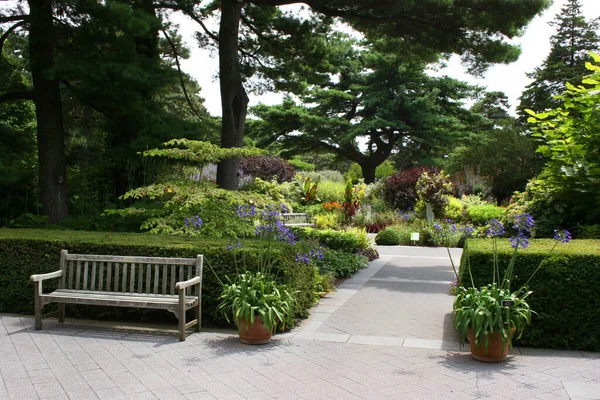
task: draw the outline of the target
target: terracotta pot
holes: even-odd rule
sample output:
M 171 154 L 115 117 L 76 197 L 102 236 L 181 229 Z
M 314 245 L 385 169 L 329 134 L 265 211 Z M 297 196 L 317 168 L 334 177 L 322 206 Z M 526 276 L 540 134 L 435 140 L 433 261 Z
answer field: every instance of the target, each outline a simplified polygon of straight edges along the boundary
M 468 332 L 471 354 L 474 359 L 485 362 L 503 362 L 507 357 L 510 345 L 515 329 L 513 328 L 509 334 L 510 338 L 507 342 L 503 344 L 501 331 L 488 332 L 488 342 L 487 351 L 486 351 L 484 339 L 481 340 L 481 343 L 475 344 L 475 333 L 469 328 Z
M 269 342 L 273 334 L 265 327 L 260 317 L 256 316 L 254 320 L 254 324 L 249 325 L 249 321 L 241 320 L 238 323 L 238 331 L 240 339 L 242 343 L 255 345 L 258 344 L 265 344 Z

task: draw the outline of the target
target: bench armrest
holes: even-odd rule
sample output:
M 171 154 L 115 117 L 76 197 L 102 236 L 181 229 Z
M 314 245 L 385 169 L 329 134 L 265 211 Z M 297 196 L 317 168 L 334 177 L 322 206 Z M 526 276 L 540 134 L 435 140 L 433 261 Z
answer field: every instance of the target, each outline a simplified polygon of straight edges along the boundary
M 49 279 L 61 277 L 63 274 L 63 270 L 59 270 L 49 273 L 43 274 L 31 275 L 30 280 L 31 282 L 35 282 L 42 281 Z
M 201 282 L 201 276 L 197 276 L 189 280 L 180 282 L 177 282 L 175 286 L 177 290 L 181 290 L 194 285 L 202 283 Z

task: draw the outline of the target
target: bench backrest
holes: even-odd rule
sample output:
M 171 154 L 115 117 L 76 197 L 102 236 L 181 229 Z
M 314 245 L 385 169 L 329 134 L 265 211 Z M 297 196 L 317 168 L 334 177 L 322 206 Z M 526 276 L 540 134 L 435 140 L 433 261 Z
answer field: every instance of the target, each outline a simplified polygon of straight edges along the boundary
M 199 255 L 195 258 L 174 258 L 102 255 L 69 254 L 67 250 L 62 250 L 60 265 L 63 275 L 59 282 L 59 288 L 66 289 L 139 293 L 166 294 L 176 294 L 175 283 L 190 279 L 196 276 L 202 276 L 203 256 Z M 185 290 L 187 295 L 192 295 L 192 287 Z
M 282 213 L 281 215 L 284 225 L 291 226 L 296 224 L 305 225 L 314 225 L 313 219 L 309 217 L 307 213 Z

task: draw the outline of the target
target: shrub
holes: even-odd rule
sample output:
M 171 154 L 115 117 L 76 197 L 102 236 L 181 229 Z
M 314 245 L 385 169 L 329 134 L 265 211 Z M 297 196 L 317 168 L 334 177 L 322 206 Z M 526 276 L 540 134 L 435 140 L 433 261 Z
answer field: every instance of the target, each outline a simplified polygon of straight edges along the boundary
M 544 239 L 531 240 L 528 248 L 519 252 L 515 262 L 512 287 L 522 286 L 542 260 L 544 264 L 529 284 L 534 293 L 528 298 L 529 306 L 539 314 L 533 316 L 531 326 L 526 329 L 519 344 L 535 347 L 600 351 L 600 326 L 597 322 L 600 318 L 600 309 L 598 305 L 597 290 L 600 285 L 600 240 L 576 240 L 566 245 L 557 247 L 551 257 L 545 258 L 554 244 L 552 240 Z M 471 286 L 467 263 L 470 263 L 475 286 L 479 287 L 491 283 L 491 267 L 493 260 L 492 240 L 482 239 L 468 239 L 467 244 L 469 257 L 462 257 L 460 270 L 459 285 Z M 507 265 L 513 251 L 508 242 L 498 243 L 499 248 L 498 255 L 500 265 Z
M 262 155 L 260 156 L 255 156 L 242 159 L 240 163 L 240 169 L 245 173 L 262 179 L 267 181 L 274 180 L 280 183 L 290 181 L 294 178 L 295 172 L 294 167 L 286 161 L 279 157 L 273 156 Z
M 442 171 L 423 171 L 416 184 L 416 190 L 418 197 L 418 202 L 430 205 L 434 215 L 438 218 L 444 217 L 445 208 L 448 201 L 447 195 L 452 192 L 452 185 L 447 175 Z
M 414 209 L 418 197 L 416 187 L 417 181 L 424 171 L 433 171 L 432 169 L 426 168 L 415 168 L 413 169 L 401 171 L 391 176 L 384 181 L 383 192 L 382 194 L 385 201 L 394 209 L 407 210 Z
M 337 227 L 341 224 L 342 218 L 341 214 L 337 213 L 328 213 L 324 214 L 320 214 L 316 215 L 316 224 L 317 228 L 322 229 L 328 229 Z
M 457 198 L 452 196 L 448 196 L 448 203 L 446 207 L 445 213 L 447 217 L 455 221 L 462 221 L 464 217 L 464 203 Z
M 315 181 L 320 175 L 321 182 L 328 181 L 341 183 L 345 182 L 344 176 L 339 171 L 333 170 L 319 170 L 321 171 L 312 172 L 307 175 Z
M 212 239 L 204 239 L 144 234 L 59 231 L 12 229 L 0 229 L 0 313 L 33 313 L 33 284 L 29 282 L 30 275 L 51 272 L 59 269 L 60 249 L 68 249 L 70 253 L 94 254 L 137 255 L 156 257 L 194 257 L 199 253 L 205 256 L 205 270 L 203 275 L 202 298 L 202 321 L 204 326 L 226 326 L 227 322 L 217 309 L 221 287 L 211 269 L 222 279 L 227 275 L 233 276 L 236 272 L 233 252 L 226 250 L 228 240 Z M 298 301 L 296 317 L 305 317 L 314 300 L 315 280 L 314 267 L 308 264 L 294 262 L 296 255 L 275 247 L 275 269 L 279 280 L 295 293 Z M 168 313 L 155 310 L 142 310 L 114 307 L 91 307 L 70 305 L 66 316 L 99 319 L 131 319 L 174 320 Z M 240 250 L 247 261 L 247 265 L 252 265 L 257 256 L 257 250 L 249 240 L 247 246 Z M 55 280 L 44 285 L 45 291 L 53 289 L 52 285 L 57 285 Z
M 481 205 L 479 206 L 472 206 L 468 207 L 467 211 L 470 221 L 475 225 L 485 225 L 487 221 L 494 219 L 500 219 L 504 216 L 506 209 L 492 205 Z
M 298 239 L 315 240 L 330 249 L 348 253 L 355 253 L 360 252 L 363 240 L 350 232 L 341 231 L 330 229 L 324 230 L 320 230 L 309 228 L 302 228 L 294 230 Z
M 377 245 L 399 245 L 401 241 L 400 234 L 396 230 L 391 228 L 387 228 L 379 232 L 376 236 L 375 241 Z
M 303 171 L 315 171 L 316 165 L 311 163 L 306 162 L 302 160 L 299 158 L 293 158 L 289 160 L 288 159 L 288 163 L 293 166 L 296 170 Z
M 325 250 L 323 258 L 319 260 L 314 260 L 321 274 L 330 274 L 337 278 L 341 278 L 348 277 L 362 269 L 367 267 L 368 263 L 367 258 L 359 255 L 345 253 L 337 251 Z
M 326 202 L 338 202 L 342 203 L 344 199 L 345 184 L 342 182 L 327 180 L 323 181 L 322 179 L 319 187 L 318 196 L 321 201 Z

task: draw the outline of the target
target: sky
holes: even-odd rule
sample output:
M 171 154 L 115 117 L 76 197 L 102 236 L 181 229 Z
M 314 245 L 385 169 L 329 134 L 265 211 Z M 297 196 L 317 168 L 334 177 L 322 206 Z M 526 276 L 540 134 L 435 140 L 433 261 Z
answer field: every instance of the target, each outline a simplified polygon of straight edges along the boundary
M 554 32 L 554 28 L 548 25 L 560 11 L 566 0 L 554 0 L 554 4 L 541 15 L 532 20 L 521 37 L 514 39 L 513 43 L 520 45 L 522 50 L 520 58 L 514 63 L 507 65 L 495 65 L 489 68 L 482 78 L 476 78 L 467 74 L 461 65 L 458 57 L 453 57 L 446 68 L 440 71 L 437 75 L 446 75 L 488 88 L 491 91 L 503 91 L 507 94 L 513 111 L 524 88 L 531 81 L 525 74 L 531 72 L 542 63 L 550 51 L 550 37 Z M 209 52 L 199 49 L 193 35 L 197 28 L 197 24 L 183 16 L 177 16 L 172 20 L 180 26 L 180 32 L 191 51 L 191 57 L 187 60 L 182 60 L 182 69 L 196 79 L 202 88 L 200 95 L 205 99 L 205 106 L 212 115 L 221 115 L 219 86 L 218 82 L 214 78 L 219 65 L 216 57 L 211 58 Z M 600 0 L 580 0 L 584 14 L 587 20 L 600 16 Z M 282 94 L 269 93 L 261 96 L 249 95 L 251 106 L 261 102 L 267 104 L 276 104 L 282 100 Z

